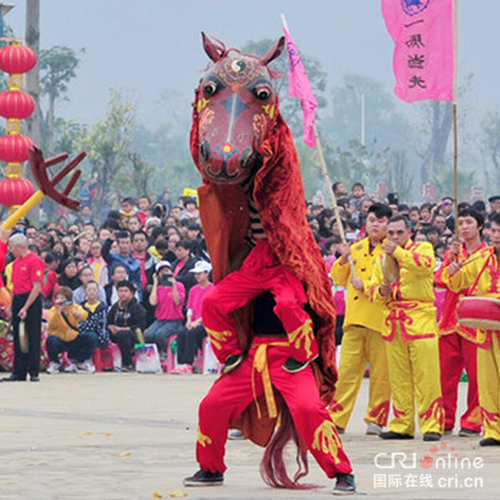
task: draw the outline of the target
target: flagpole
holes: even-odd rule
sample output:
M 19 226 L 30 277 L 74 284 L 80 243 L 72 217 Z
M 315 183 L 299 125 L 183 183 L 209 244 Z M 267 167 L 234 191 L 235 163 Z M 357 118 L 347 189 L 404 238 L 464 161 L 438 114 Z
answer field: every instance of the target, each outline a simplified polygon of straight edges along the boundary
M 455 240 L 459 240 L 458 229 L 458 215 L 459 211 L 458 206 L 459 205 L 458 198 L 458 129 L 457 102 L 458 94 L 457 96 L 458 73 L 458 44 L 459 40 L 458 31 L 459 26 L 458 21 L 458 0 L 454 0 L 454 58 L 455 67 L 453 97 L 453 145 L 454 149 L 453 160 L 454 158 L 453 164 L 454 214 L 455 221 L 454 230 L 454 236 Z
M 313 122 L 312 127 L 316 139 L 316 143 L 322 174 L 326 183 L 327 189 L 333 208 L 334 214 L 339 231 L 339 233 L 342 243 L 347 244 L 347 242 L 341 217 L 340 216 L 338 204 L 328 172 L 321 142 L 318 131 L 316 122 Z M 356 272 L 351 254 L 348 257 L 351 271 L 351 276 L 354 280 L 356 277 Z

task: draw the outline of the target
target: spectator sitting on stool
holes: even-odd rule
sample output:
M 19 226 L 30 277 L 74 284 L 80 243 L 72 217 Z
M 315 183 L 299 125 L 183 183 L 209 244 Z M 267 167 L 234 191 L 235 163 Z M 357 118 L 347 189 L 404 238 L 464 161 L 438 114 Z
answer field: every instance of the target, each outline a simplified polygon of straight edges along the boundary
M 151 326 L 145 331 L 145 339 L 146 343 L 153 343 L 157 344 L 161 360 L 165 360 L 167 353 L 169 337 L 178 333 L 183 328 L 183 305 L 185 297 L 185 289 L 183 284 L 179 282 L 174 278 L 171 265 L 168 261 L 160 261 L 156 266 L 156 273 L 153 277 L 153 286 L 150 297 L 150 305 L 156 306 L 155 315 L 155 320 Z
M 46 344 L 50 362 L 47 373 L 54 374 L 60 372 L 61 364 L 58 356 L 64 352 L 68 352 L 69 357 L 76 360 L 76 367 L 73 362 L 65 371 L 92 373 L 96 370 L 91 361 L 96 345 L 96 339 L 91 334 L 79 331 L 79 326 L 81 322 L 87 319 L 88 313 L 79 305 L 73 303 L 73 293 L 69 287 L 62 286 L 56 291 L 54 305 L 49 309 L 48 334 Z
M 192 372 L 192 366 L 197 352 L 202 346 L 203 340 L 207 335 L 203 325 L 201 316 L 203 297 L 215 286 L 209 280 L 209 274 L 213 268 L 208 262 L 202 261 L 198 261 L 195 266 L 190 272 L 193 273 L 198 284 L 191 288 L 188 298 L 187 305 L 187 319 L 186 326 L 179 333 L 177 339 L 177 358 L 179 365 L 173 372 L 178 373 L 188 373 Z
M 107 311 L 106 305 L 99 300 L 98 301 L 99 286 L 96 281 L 90 280 L 85 285 L 85 295 L 87 300 L 82 305 L 83 309 L 88 313 L 87 319 L 80 324 L 79 329 L 81 333 L 86 332 L 94 336 L 97 347 L 102 348 L 108 347 L 109 341 L 109 333 L 106 327 Z
M 144 308 L 137 300 L 134 296 L 135 288 L 131 281 L 123 280 L 117 284 L 119 299 L 111 308 L 108 314 L 108 329 L 111 335 L 111 340 L 119 346 L 122 358 L 122 371 L 133 371 L 134 368 L 132 356 L 135 343 L 144 343 L 143 332 L 146 325 L 146 312 Z

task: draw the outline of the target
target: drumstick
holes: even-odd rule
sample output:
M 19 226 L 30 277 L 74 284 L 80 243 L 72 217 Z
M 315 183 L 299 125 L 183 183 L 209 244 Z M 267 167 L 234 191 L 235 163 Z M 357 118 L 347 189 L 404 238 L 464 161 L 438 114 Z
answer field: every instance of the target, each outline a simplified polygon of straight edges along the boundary
M 469 259 L 462 264 L 462 268 L 463 267 L 481 258 L 483 258 L 483 255 L 481 254 L 478 255 L 473 257 Z

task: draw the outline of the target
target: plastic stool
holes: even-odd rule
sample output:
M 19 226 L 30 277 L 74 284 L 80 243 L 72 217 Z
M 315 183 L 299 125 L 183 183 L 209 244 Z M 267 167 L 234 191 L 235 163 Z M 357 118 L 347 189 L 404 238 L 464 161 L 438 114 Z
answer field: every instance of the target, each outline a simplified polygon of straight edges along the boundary
M 111 347 L 107 347 L 105 348 L 96 348 L 94 352 L 93 361 L 97 372 L 101 372 L 105 370 L 114 371 L 113 352 Z
M 163 371 L 163 372 L 170 373 L 175 367 L 176 354 L 172 353 L 172 343 L 177 339 L 177 335 L 173 335 L 169 337 L 167 351 L 166 359 L 160 363 Z

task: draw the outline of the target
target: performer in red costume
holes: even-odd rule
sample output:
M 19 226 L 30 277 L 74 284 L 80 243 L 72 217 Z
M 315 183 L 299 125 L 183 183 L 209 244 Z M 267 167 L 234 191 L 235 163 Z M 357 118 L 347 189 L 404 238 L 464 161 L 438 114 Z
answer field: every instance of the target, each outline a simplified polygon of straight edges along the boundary
M 473 208 L 468 207 L 461 210 L 458 217 L 458 231 L 462 242 L 454 241 L 449 251 L 445 254 L 442 266 L 436 274 L 435 283 L 437 287 L 446 288 L 442 318 L 439 326 L 440 330 L 440 350 L 441 382 L 445 413 L 445 433 L 451 433 L 454 427 L 457 406 L 458 386 L 462 373 L 465 368 L 468 378 L 467 411 L 461 416 L 459 436 L 466 437 L 476 437 L 481 433 L 482 421 L 478 397 L 477 378 L 477 350 L 476 331 L 458 324 L 456 311 L 460 297 L 468 295 L 468 289 L 463 290 L 459 293 L 452 292 L 441 279 L 443 270 L 449 267 L 451 262 L 463 263 L 472 255 L 486 248 L 486 244 L 481 241 L 481 232 L 484 222 L 483 216 Z
M 337 373 L 335 365 L 335 314 L 331 289 L 322 258 L 306 219 L 305 197 L 298 158 L 290 131 L 279 113 L 277 93 L 272 83 L 273 74 L 267 65 L 280 55 L 284 47 L 284 38 L 280 40 L 261 58 L 230 49 L 203 36 L 205 51 L 213 62 L 203 76 L 196 92 L 191 135 L 191 153 L 205 184 L 199 189 L 200 211 L 216 285 L 206 298 L 203 307 L 204 325 L 217 354 L 229 369 L 215 384 L 200 406 L 197 457 L 201 470 L 184 482 L 186 486 L 222 485 L 224 470 L 224 449 L 228 428 L 241 428 L 246 437 L 267 448 L 261 468 L 265 481 L 276 487 L 305 488 L 298 482 L 305 472 L 299 472 L 293 480 L 288 479 L 281 456 L 285 441 L 294 435 L 300 446 L 299 457 L 305 458 L 305 450 L 309 449 L 329 478 L 336 477 L 335 493 L 353 493 L 355 489 L 351 466 L 326 407 L 332 400 Z M 266 315 L 273 314 L 280 326 L 272 329 L 258 328 L 256 319 L 267 309 L 255 298 L 264 294 L 272 297 L 272 307 Z M 279 430 L 272 436 L 279 415 L 281 419 Z

